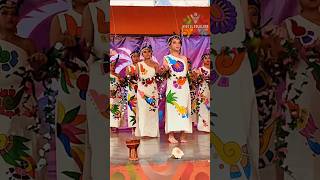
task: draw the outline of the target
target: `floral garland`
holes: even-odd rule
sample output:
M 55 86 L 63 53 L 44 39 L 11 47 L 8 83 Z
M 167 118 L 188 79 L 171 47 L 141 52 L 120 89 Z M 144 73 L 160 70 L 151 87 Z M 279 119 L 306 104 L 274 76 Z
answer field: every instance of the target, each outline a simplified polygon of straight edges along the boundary
M 46 140 L 46 142 L 38 151 L 40 159 L 37 165 L 38 169 L 42 169 L 48 165 L 46 158 L 46 154 L 50 151 L 51 147 L 50 146 L 50 142 L 55 133 L 56 128 L 55 121 L 55 108 L 56 98 L 58 91 L 54 89 L 53 79 L 59 78 L 59 68 L 58 59 L 62 58 L 63 54 L 62 46 L 57 45 L 51 48 L 45 53 L 49 61 L 43 66 L 40 69 L 37 73 L 34 73 L 34 80 L 42 82 L 44 89 L 45 89 L 43 93 L 44 97 L 47 101 L 47 103 L 44 108 L 44 117 L 34 126 L 30 128 L 38 132 L 42 132 L 41 134 L 42 138 Z

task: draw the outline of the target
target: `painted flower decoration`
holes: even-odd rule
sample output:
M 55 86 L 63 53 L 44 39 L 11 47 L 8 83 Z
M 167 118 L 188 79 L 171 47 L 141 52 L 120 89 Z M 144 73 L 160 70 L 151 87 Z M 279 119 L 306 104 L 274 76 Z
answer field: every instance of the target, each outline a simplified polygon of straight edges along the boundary
M 173 86 L 178 89 L 181 89 L 182 87 L 185 83 L 187 78 L 185 77 L 181 77 L 183 78 L 178 78 L 178 79 L 173 81 Z
M 206 98 L 205 103 L 207 110 L 210 111 L 210 103 L 208 98 Z
M 301 44 L 306 45 L 310 45 L 314 43 L 316 39 L 315 33 L 312 31 L 310 31 L 303 27 L 298 25 L 298 23 L 294 20 L 291 19 L 292 29 L 293 34 L 300 40 Z
M 178 72 L 182 72 L 184 68 L 184 64 L 180 61 L 176 61 L 176 63 L 171 65 L 173 66 L 172 67 L 174 71 Z
M 5 134 L 0 134 L 0 155 L 5 162 L 6 163 L 14 167 L 10 168 L 8 174 L 12 177 L 18 178 L 21 179 L 30 179 L 34 178 L 35 174 L 35 162 L 32 158 L 27 152 L 29 149 L 25 144 L 30 140 L 20 136 L 16 136 L 12 135 L 8 136 Z
M 3 51 L 1 45 L 0 48 L 0 63 L 2 71 L 8 72 L 9 71 L 18 64 L 18 58 L 19 56 L 17 52 L 15 51 L 11 51 L 11 52 L 4 50 Z
M 213 82 L 219 81 L 218 82 L 218 86 L 223 87 L 229 87 L 229 80 L 230 76 L 237 72 L 240 69 L 241 65 L 245 58 L 245 49 L 243 48 L 231 48 L 227 47 L 221 51 L 215 58 L 215 68 L 217 70 L 212 72 L 213 76 Z
M 172 68 L 175 72 L 182 72 L 184 70 L 184 66 L 183 62 L 179 61 L 180 60 L 176 60 L 169 56 L 167 56 L 167 59 Z
M 148 71 L 146 70 L 142 64 L 140 64 L 140 70 L 142 74 L 142 75 L 146 75 Z
M 86 120 L 86 116 L 83 114 L 79 114 L 80 109 L 80 105 L 66 112 L 66 110 L 63 104 L 59 102 L 58 103 L 58 115 L 57 132 L 57 136 L 63 145 L 65 150 L 69 157 L 72 157 L 79 167 L 81 170 L 83 167 L 83 159 L 84 154 L 82 150 L 75 146 L 73 146 L 73 144 L 78 145 L 84 144 L 83 143 L 77 136 L 85 134 L 85 130 L 83 129 L 78 128 L 77 126 L 82 125 Z
M 236 16 L 237 18 L 237 13 L 235 8 L 232 3 L 227 0 L 213 0 L 211 6 L 211 14 L 210 18 L 211 26 L 211 32 L 214 34 L 232 32 L 235 28 L 237 23 Z
M 176 109 L 178 113 L 178 114 L 182 116 L 182 118 L 187 118 L 189 117 L 188 114 L 187 108 L 178 104 L 177 101 L 177 97 L 174 95 L 177 93 L 170 91 L 172 90 L 170 90 L 167 95 L 166 98 L 166 102 L 169 104 L 173 105 Z
M 148 96 L 142 91 L 138 90 L 138 92 L 140 95 L 145 101 L 149 106 L 150 104 L 149 111 L 154 111 L 155 113 L 157 106 L 157 100 L 155 96 Z
M 80 76 L 79 74 L 76 84 L 79 90 L 79 95 L 82 100 L 86 100 L 86 95 L 88 87 L 89 80 L 89 76 L 86 74 L 81 74 Z
M 128 105 L 130 109 L 130 110 L 134 112 L 134 108 L 136 108 L 137 102 L 137 100 L 135 95 L 131 96 L 132 95 L 128 95 L 127 99 Z

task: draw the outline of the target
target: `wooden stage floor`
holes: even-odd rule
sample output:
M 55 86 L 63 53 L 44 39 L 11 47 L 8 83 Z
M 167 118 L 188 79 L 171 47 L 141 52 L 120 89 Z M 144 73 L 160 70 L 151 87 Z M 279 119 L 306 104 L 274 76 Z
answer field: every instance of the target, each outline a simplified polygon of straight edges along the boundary
M 154 163 L 161 163 L 173 160 L 169 157 L 171 152 L 174 147 L 178 147 L 185 153 L 181 161 L 200 160 L 210 160 L 210 137 L 209 133 L 200 132 L 195 130 L 192 134 L 188 134 L 188 143 L 169 144 L 167 140 L 168 136 L 161 131 L 160 138 L 156 138 L 140 139 L 140 144 L 138 150 L 138 155 L 140 160 L 145 160 Z M 110 139 L 110 160 L 113 165 L 119 165 L 128 163 L 128 149 L 125 143 L 126 139 L 131 138 L 131 132 L 120 132 L 116 133 L 112 133 Z
M 137 178 L 141 180 L 148 179 L 170 180 L 181 179 L 209 180 L 210 174 L 210 137 L 209 133 L 198 132 L 195 128 L 194 132 L 187 137 L 188 143 L 169 144 L 167 140 L 168 136 L 161 132 L 160 138 L 155 138 L 141 139 L 138 151 L 139 161 L 131 162 L 128 159 L 128 149 L 125 143 L 126 139 L 131 138 L 131 132 L 123 131 L 116 133 L 112 133 L 110 139 L 110 154 L 111 168 L 110 170 L 111 180 L 123 180 Z M 174 147 L 179 147 L 184 153 L 183 159 L 173 159 L 169 157 Z

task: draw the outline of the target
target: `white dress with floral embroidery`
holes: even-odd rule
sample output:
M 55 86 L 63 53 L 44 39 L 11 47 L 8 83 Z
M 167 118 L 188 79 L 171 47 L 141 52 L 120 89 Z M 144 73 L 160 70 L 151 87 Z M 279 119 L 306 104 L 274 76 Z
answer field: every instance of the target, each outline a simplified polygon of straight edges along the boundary
M 158 92 L 157 85 L 155 79 L 156 74 L 155 69 L 149 66 L 143 61 L 137 64 L 138 68 L 138 72 L 139 76 L 137 94 L 137 119 L 136 126 L 135 135 L 139 137 L 143 136 L 154 137 L 160 137 L 159 128 L 158 103 Z
M 197 98 L 199 103 L 200 103 L 199 107 L 198 120 L 197 129 L 200 131 L 209 132 L 210 130 L 210 91 L 208 81 L 205 80 L 209 79 L 210 70 L 209 69 L 205 67 L 201 67 L 200 69 L 200 73 L 203 79 L 204 79 L 197 90 Z
M 121 100 L 121 93 L 120 89 L 119 78 L 116 76 L 112 74 L 110 74 L 110 127 L 115 128 L 119 128 L 121 124 L 121 113 L 122 109 Z
M 166 100 L 165 123 L 165 131 L 166 133 L 182 131 L 186 133 L 192 133 L 192 121 L 190 117 L 191 113 L 191 99 L 188 78 L 186 77 L 187 73 L 187 59 L 182 59 L 175 57 L 171 55 L 168 55 L 163 58 L 169 66 L 170 72 L 170 76 L 167 81 Z
M 132 77 L 132 78 L 129 83 L 127 87 L 126 86 L 127 94 L 127 115 L 128 127 L 135 127 L 136 125 L 136 115 L 137 97 L 137 84 L 136 80 Z M 133 72 L 132 73 L 136 71 L 136 67 L 133 65 L 131 65 L 127 68 L 129 68 L 129 72 Z
M 211 73 L 213 84 L 211 89 L 213 97 L 212 104 L 214 116 L 212 117 L 213 123 L 211 130 L 211 137 L 213 145 L 211 156 L 213 156 L 213 168 L 215 173 L 211 174 L 213 179 L 255 179 L 252 172 L 258 173 L 259 144 L 258 117 L 257 106 L 252 74 L 249 60 L 246 53 L 241 51 L 238 47 L 243 47 L 242 42 L 245 38 L 245 28 L 244 17 L 240 0 L 212 0 L 211 5 L 212 11 L 211 15 L 213 20 L 211 25 L 213 48 L 217 51 L 218 55 L 213 57 L 213 69 Z M 231 48 L 225 54 L 221 54 L 223 47 Z
M 320 162 L 319 158 L 320 152 L 320 142 L 313 137 L 317 134 L 320 135 L 319 131 L 320 125 L 320 115 L 319 111 L 320 93 L 320 81 L 319 77 L 320 71 L 320 65 L 319 61 L 311 62 L 305 58 L 301 58 L 293 71 L 297 73 L 295 81 L 287 78 L 287 90 L 292 85 L 291 91 L 286 93 L 288 96 L 288 101 L 292 101 L 297 96 L 301 96 L 295 100 L 295 104 L 298 106 L 301 119 L 298 123 L 298 126 L 296 130 L 290 133 L 288 137 L 288 153 L 285 163 L 293 173 L 293 176 L 297 179 L 315 179 L 319 178 L 320 174 L 319 170 L 320 166 Z M 289 38 L 297 40 L 299 44 L 305 47 L 314 43 L 320 38 L 320 26 L 313 23 L 300 15 L 286 19 L 285 23 L 289 34 Z M 303 91 L 300 95 L 295 89 Z M 290 122 L 290 116 L 287 116 L 288 122 Z M 289 176 L 284 179 L 292 179 Z M 303 82 L 307 82 L 307 84 L 302 85 Z M 310 64 L 311 68 L 307 69 Z
M 107 177 L 107 173 L 106 169 L 108 168 L 107 164 L 108 158 L 107 149 L 110 148 L 107 144 L 108 137 L 108 131 L 107 124 L 109 120 L 109 114 L 106 107 L 110 104 L 108 95 L 109 93 L 109 83 L 110 77 L 104 70 L 107 63 L 102 60 L 98 61 L 94 61 L 89 64 L 89 78 L 90 76 L 89 84 L 86 101 L 88 125 L 89 127 L 89 136 L 91 149 L 92 161 L 92 169 L 91 167 L 92 175 L 92 179 L 101 179 L 101 177 Z M 99 58 L 103 58 L 108 51 L 109 41 L 109 37 L 108 30 L 106 25 L 108 21 L 109 13 L 108 8 L 106 8 L 108 5 L 107 1 L 97 1 L 88 4 L 93 25 L 93 31 L 94 35 L 93 48 L 94 52 Z
M 86 107 L 86 95 L 89 81 L 88 68 L 84 62 L 77 58 L 73 58 L 68 60 L 78 65 L 80 68 L 75 71 L 70 67 L 67 66 L 61 61 L 60 76 L 58 80 L 59 85 L 58 87 L 58 93 L 56 99 L 56 125 L 58 130 L 56 136 L 56 153 L 57 179 L 70 178 L 70 176 L 63 172 L 67 171 L 80 174 L 81 174 L 85 177 L 91 176 L 90 171 L 84 171 L 90 169 L 89 164 L 90 159 L 84 154 L 88 153 L 85 148 L 89 143 L 87 136 L 88 131 Z M 77 12 L 73 9 L 58 14 L 57 17 L 59 20 L 59 25 L 61 32 L 80 39 L 80 30 L 82 26 L 82 15 Z M 81 162 L 76 158 L 81 157 Z M 71 152 L 75 154 L 70 157 Z M 68 123 L 65 119 L 69 119 Z M 86 168 L 82 168 L 83 165 Z
M 28 84 L 21 83 L 26 79 L 14 73 L 24 73 L 20 68 L 24 68 L 28 70 L 27 52 L 23 49 L 12 43 L 2 40 L 0 40 L 0 116 L 0 179 L 11 179 L 8 177 L 13 177 L 22 174 L 21 179 L 35 179 L 35 168 L 38 158 L 37 140 L 38 135 L 33 131 L 28 129 L 29 126 L 35 125 L 36 121 L 36 114 L 37 110 L 35 98 L 32 97 L 32 93 L 27 85 Z

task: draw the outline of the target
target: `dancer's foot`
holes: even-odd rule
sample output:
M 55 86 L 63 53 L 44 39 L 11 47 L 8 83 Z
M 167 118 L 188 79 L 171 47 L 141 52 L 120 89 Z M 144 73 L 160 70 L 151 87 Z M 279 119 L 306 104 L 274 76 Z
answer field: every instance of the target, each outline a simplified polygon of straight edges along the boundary
M 169 136 L 168 141 L 173 144 L 179 143 L 178 142 L 175 138 L 173 134 L 169 134 Z
M 186 135 L 183 133 L 181 133 L 180 142 L 183 143 L 187 143 L 188 141 L 186 139 Z
M 178 142 L 174 137 L 172 138 L 168 138 L 168 141 L 173 144 L 177 144 Z

